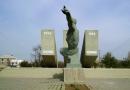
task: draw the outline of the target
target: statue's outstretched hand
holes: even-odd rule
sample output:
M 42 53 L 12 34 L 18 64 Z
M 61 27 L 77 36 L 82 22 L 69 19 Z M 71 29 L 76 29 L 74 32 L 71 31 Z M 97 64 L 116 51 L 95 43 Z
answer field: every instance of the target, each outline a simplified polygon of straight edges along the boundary
M 69 13 L 69 12 L 66 7 L 65 5 L 61 11 L 65 14 Z

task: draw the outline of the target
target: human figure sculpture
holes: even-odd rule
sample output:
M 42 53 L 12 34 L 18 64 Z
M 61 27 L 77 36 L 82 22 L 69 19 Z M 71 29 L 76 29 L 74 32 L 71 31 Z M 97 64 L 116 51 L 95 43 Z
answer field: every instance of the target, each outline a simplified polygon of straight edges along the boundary
M 68 24 L 68 30 L 66 35 L 66 39 L 68 46 L 68 48 L 61 48 L 60 52 L 64 57 L 68 57 L 69 55 L 73 55 L 77 53 L 78 52 L 78 48 L 77 48 L 79 40 L 79 31 L 77 30 L 76 23 L 76 19 L 72 18 L 72 17 L 68 9 L 64 6 L 62 10 L 63 14 L 67 15 L 66 16 L 66 17 Z

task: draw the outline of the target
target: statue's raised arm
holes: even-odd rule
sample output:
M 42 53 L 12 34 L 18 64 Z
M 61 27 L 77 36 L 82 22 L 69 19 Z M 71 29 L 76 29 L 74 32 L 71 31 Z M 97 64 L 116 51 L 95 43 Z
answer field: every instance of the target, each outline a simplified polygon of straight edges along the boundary
M 70 31 L 74 31 L 76 28 L 76 19 L 72 18 L 72 17 L 68 9 L 64 6 L 62 10 L 63 14 L 67 15 L 66 16 L 67 22 L 68 22 L 68 26 Z
M 66 34 L 65 38 L 66 36 L 66 41 L 68 45 L 69 46 L 64 47 L 60 49 L 60 53 L 64 56 L 65 61 L 65 65 L 67 61 L 67 63 L 71 63 L 72 56 L 73 58 L 74 56 L 73 60 L 76 59 L 75 56 L 78 55 L 78 48 L 79 36 L 79 32 L 77 28 L 76 27 L 76 19 L 73 18 L 70 13 L 68 9 L 64 6 L 62 10 L 63 14 L 67 15 L 66 16 L 66 17 L 68 24 L 68 30 L 64 30 L 68 32 Z
M 71 53 L 71 54 L 77 51 L 77 49 L 79 38 L 79 33 L 76 27 L 76 19 L 72 18 L 72 17 L 68 9 L 64 6 L 62 10 L 63 14 L 67 15 L 66 16 L 67 21 L 68 23 L 68 27 L 69 27 L 67 31 L 66 38 L 66 39 L 68 46 L 68 50 L 70 51 L 67 52 L 69 56 L 69 53 Z M 64 50 L 63 49 L 63 51 L 64 51 Z

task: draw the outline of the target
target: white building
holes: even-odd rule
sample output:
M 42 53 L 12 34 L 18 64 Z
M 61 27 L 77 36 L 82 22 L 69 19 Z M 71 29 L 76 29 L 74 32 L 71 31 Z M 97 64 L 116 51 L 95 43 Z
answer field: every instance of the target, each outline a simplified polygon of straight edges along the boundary
M 20 60 L 14 59 L 13 61 L 12 59 L 10 63 L 11 67 L 20 67 L 20 63 L 24 61 L 25 60 Z
M 0 65 L 10 66 L 10 64 L 11 60 L 15 60 L 17 58 L 15 56 L 11 55 L 1 55 L 0 58 Z

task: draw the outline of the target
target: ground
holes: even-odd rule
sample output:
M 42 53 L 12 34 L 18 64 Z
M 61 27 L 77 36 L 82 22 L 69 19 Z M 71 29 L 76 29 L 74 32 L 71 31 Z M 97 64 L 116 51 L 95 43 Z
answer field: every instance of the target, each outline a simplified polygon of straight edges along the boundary
M 105 79 L 101 78 L 97 78 L 99 79 L 93 78 L 92 79 L 88 79 L 86 83 L 87 85 L 91 85 L 91 90 L 130 90 L 130 77 L 129 79 L 127 78 L 108 78 L 110 79 L 106 78 Z
M 62 82 L 57 79 L 50 79 L 36 78 L 0 78 L 0 90 L 64 90 L 65 87 L 64 87 Z
M 130 90 L 130 70 L 128 69 L 83 69 L 86 78 L 83 83 L 75 84 L 76 86 L 64 84 L 63 80 L 58 77 L 57 77 L 59 74 L 60 76 L 63 71 L 63 69 L 49 68 L 7 68 L 0 71 L 0 90 L 67 90 L 74 89 L 75 86 L 75 90 L 85 90 L 84 88 L 86 87 L 87 89 L 86 90 L 90 88 L 90 90 Z M 78 88 L 82 88 L 83 89 L 78 89 Z

